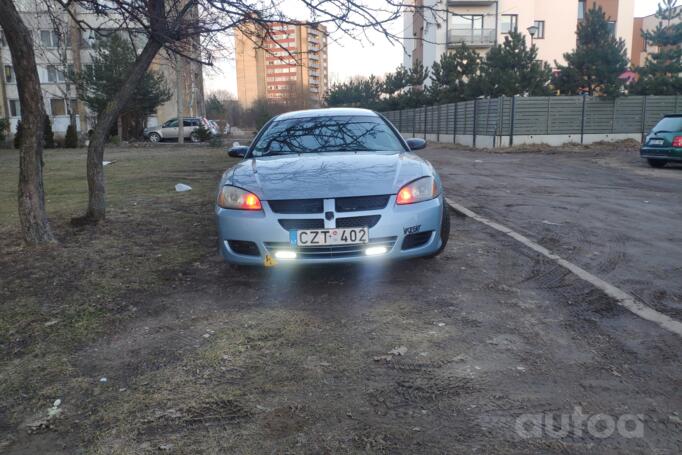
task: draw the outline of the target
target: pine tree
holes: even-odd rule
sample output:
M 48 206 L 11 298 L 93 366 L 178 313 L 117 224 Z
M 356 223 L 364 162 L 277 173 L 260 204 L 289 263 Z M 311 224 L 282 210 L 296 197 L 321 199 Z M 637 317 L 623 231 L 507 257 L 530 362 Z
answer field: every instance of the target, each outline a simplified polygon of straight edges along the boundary
M 578 41 L 577 47 L 572 52 L 563 54 L 567 64 L 563 65 L 555 63 L 560 72 L 554 80 L 554 86 L 564 94 L 578 94 L 586 92 L 590 95 L 600 95 L 615 96 L 622 90 L 623 82 L 619 78 L 628 66 L 628 61 L 625 42 L 615 37 L 603 9 L 595 5 L 586 12 L 584 20 L 578 25 L 577 33 Z
M 18 120 L 16 127 L 16 129 L 13 141 L 14 148 L 19 149 L 21 148 L 22 136 L 23 128 L 21 120 Z
M 100 38 L 95 44 L 95 49 L 91 63 L 81 72 L 75 75 L 79 90 L 79 97 L 93 111 L 98 115 L 104 111 L 108 104 L 116 95 L 126 79 L 137 58 L 136 52 L 129 40 L 113 32 L 109 37 Z M 145 75 L 135 89 L 133 97 L 120 115 L 133 117 L 135 124 L 142 125 L 145 118 L 154 113 L 157 107 L 171 99 L 172 93 L 162 73 L 150 70 Z
M 410 69 L 409 68 L 407 79 L 409 85 L 416 89 L 422 87 L 424 83 L 428 78 L 430 73 L 430 69 L 424 66 L 421 61 L 416 61 Z
M 0 118 L 0 144 L 4 144 L 4 143 L 6 139 L 6 135 L 9 128 L 9 122 L 8 120 L 4 118 Z
M 480 77 L 473 81 L 471 89 L 475 93 L 491 97 L 523 95 L 536 96 L 548 95 L 549 91 L 547 86 L 551 78 L 551 69 L 547 63 L 538 61 L 538 50 L 535 45 L 528 49 L 524 35 L 517 32 L 513 32 L 506 36 L 503 43 L 491 48 L 482 64 Z
M 648 49 L 653 50 L 648 56 L 644 67 L 637 69 L 641 79 L 630 89 L 634 93 L 645 95 L 676 95 L 682 93 L 682 49 L 682 22 L 678 22 L 682 16 L 682 8 L 678 9 L 677 0 L 664 0 L 659 4 L 656 17 L 660 22 L 653 31 L 642 31 L 642 35 L 647 44 Z
M 49 116 L 46 114 L 44 117 L 44 130 L 43 134 L 44 146 L 46 148 L 55 148 L 54 134 L 52 128 L 51 122 Z
M 431 70 L 431 84 L 428 90 L 429 96 L 437 103 L 456 102 L 474 97 L 479 94 L 472 93 L 472 86 L 470 83 L 478 74 L 481 64 L 481 59 L 479 54 L 463 43 L 453 51 L 455 52 L 442 54 L 439 61 L 433 63 Z
M 400 93 L 409 85 L 410 71 L 401 64 L 396 70 L 395 72 L 386 74 L 384 79 L 382 91 L 390 97 Z
M 76 129 L 72 124 L 69 124 L 66 131 L 65 138 L 65 142 L 64 144 L 65 148 L 78 148 L 78 138 L 77 134 Z

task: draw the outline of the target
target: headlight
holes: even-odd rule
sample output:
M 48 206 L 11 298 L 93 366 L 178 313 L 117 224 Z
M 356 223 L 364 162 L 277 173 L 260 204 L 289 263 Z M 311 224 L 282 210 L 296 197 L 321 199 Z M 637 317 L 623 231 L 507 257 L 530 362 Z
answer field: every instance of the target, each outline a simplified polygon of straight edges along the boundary
M 399 191 L 397 195 L 396 202 L 399 205 L 411 204 L 425 201 L 433 199 L 439 195 L 438 187 L 434 178 L 429 176 L 427 176 L 416 180 L 403 186 Z
M 261 200 L 254 194 L 240 188 L 234 186 L 226 185 L 220 191 L 218 196 L 217 203 L 220 207 L 228 209 L 249 210 L 262 210 Z

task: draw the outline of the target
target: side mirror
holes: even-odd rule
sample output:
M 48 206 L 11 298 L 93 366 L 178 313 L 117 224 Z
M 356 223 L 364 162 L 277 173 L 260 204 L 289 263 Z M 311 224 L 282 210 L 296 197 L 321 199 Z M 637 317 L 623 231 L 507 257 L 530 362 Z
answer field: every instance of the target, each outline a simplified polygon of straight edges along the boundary
M 250 147 L 246 146 L 237 145 L 229 149 L 228 154 L 230 157 L 243 158 L 246 154 L 249 148 Z
M 411 139 L 406 139 L 407 144 L 409 147 L 411 151 L 421 150 L 422 149 L 426 148 L 427 143 L 424 139 L 418 138 L 409 138 Z

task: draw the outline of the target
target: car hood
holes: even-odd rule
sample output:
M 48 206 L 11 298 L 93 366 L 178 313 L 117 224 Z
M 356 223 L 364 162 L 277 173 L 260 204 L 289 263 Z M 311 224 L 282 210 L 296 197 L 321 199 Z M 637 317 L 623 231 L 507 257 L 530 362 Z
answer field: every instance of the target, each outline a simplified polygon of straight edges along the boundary
M 433 170 L 430 164 L 412 153 L 357 152 L 359 153 L 327 153 L 262 157 L 245 160 L 226 172 L 221 184 L 231 184 L 252 192 L 264 200 L 348 197 L 367 195 L 395 194 L 404 184 L 422 176 L 433 175 Z

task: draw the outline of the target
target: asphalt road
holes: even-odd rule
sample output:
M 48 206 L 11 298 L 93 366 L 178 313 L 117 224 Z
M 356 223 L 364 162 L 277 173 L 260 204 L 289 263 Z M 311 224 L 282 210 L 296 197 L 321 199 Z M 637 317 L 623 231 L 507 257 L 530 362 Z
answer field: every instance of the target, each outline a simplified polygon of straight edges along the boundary
M 505 225 L 633 295 L 649 306 L 678 320 L 682 320 L 682 181 L 682 166 L 673 166 L 662 169 L 651 169 L 633 153 L 614 150 L 553 153 L 491 153 L 447 150 L 436 147 L 423 153 L 438 169 L 447 189 L 448 196 L 479 213 Z

